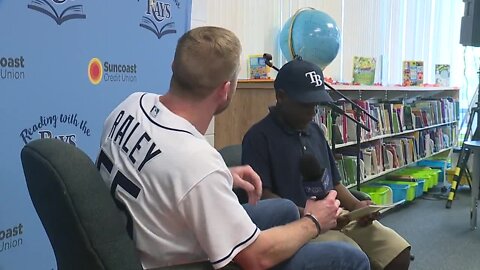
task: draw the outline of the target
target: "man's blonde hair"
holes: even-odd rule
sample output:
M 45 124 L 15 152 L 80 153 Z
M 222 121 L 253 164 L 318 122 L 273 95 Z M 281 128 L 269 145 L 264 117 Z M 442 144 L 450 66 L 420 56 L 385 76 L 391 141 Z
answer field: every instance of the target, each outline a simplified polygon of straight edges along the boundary
M 198 99 L 202 99 L 209 95 L 216 87 L 227 81 L 236 80 L 239 69 L 239 59 L 241 51 L 241 45 L 239 40 L 234 33 L 224 28 L 208 26 L 204 27 L 194 28 L 183 35 L 178 42 L 172 66 L 173 75 L 170 84 L 170 88 L 177 94 L 189 98 Z

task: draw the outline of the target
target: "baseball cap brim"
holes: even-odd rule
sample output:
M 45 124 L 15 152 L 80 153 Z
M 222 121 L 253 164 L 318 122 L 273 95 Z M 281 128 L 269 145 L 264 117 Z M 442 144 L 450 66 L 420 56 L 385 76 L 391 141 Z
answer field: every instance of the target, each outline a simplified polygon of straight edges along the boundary
M 321 105 L 324 104 L 330 104 L 334 102 L 334 101 L 331 97 L 326 90 L 313 90 L 315 91 L 302 92 L 298 92 L 292 91 L 287 94 L 290 98 L 299 102 L 304 103 L 317 103 Z

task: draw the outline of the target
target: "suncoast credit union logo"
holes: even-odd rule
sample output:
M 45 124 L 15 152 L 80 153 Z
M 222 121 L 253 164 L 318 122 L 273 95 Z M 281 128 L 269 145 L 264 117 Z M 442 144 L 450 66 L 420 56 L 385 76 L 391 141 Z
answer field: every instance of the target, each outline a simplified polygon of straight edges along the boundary
M 26 62 L 24 57 L 22 56 L 4 56 L 0 55 L 0 80 L 20 80 L 25 79 L 25 72 L 24 70 L 26 66 Z
M 23 237 L 25 232 L 25 228 L 23 224 L 21 223 L 14 223 L 16 224 L 12 224 L 5 228 L 5 227 L 0 228 L 0 255 L 4 252 L 6 252 L 19 247 L 23 245 Z
M 85 19 L 86 15 L 83 10 L 83 5 L 77 3 L 81 0 L 33 0 L 27 7 L 30 9 L 37 11 L 46 15 L 53 19 L 58 26 L 65 22 L 69 20 L 76 19 Z
M 126 83 L 132 83 L 137 82 L 137 63 L 114 63 L 107 61 L 102 62 L 99 58 L 92 58 L 89 62 L 87 71 L 89 80 L 92 84 L 97 85 L 101 82 Z
M 175 23 L 173 20 L 173 9 L 171 3 L 164 2 L 157 0 L 141 0 L 147 3 L 145 15 L 142 16 L 139 26 L 153 33 L 159 39 L 166 35 L 173 34 L 177 33 Z M 175 0 L 175 5 L 177 9 L 181 8 L 180 0 Z M 140 0 L 136 1 L 140 3 Z
M 102 79 L 103 75 L 102 63 L 101 62 L 98 58 L 92 58 L 89 63 L 88 66 L 88 76 L 91 83 L 95 85 L 99 84 Z

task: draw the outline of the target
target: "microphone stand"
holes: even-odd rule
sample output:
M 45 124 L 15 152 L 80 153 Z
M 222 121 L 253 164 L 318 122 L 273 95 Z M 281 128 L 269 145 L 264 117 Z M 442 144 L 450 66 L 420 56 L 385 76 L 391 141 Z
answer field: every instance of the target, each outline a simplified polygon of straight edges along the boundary
M 360 119 L 361 113 L 365 114 L 374 121 L 378 123 L 378 119 L 343 94 L 338 90 L 332 87 L 331 85 L 324 81 L 324 84 L 335 93 L 351 104 L 354 110 L 354 117 L 352 117 L 345 112 L 345 111 L 334 104 L 329 103 L 327 104 L 321 104 L 329 107 L 332 109 L 332 131 L 331 129 L 332 137 L 332 153 L 335 149 L 334 126 L 336 126 L 336 117 L 338 116 L 337 112 L 338 113 L 345 116 L 356 124 L 356 148 L 357 152 L 356 159 L 356 186 L 358 191 L 360 191 L 361 177 L 360 167 L 361 151 L 361 130 L 362 128 L 368 132 L 371 130 L 361 122 Z M 271 54 L 264 53 L 263 56 L 266 65 L 272 68 L 278 72 L 280 70 L 270 62 L 273 58 Z
M 354 111 L 358 111 L 360 115 L 362 113 L 366 114 L 370 119 L 371 119 L 376 122 L 378 122 L 378 119 L 372 115 L 367 111 L 356 103 L 347 97 L 342 93 L 338 90 L 334 88 L 328 83 L 324 81 L 325 86 L 326 86 L 336 94 L 338 95 L 349 103 L 352 104 Z
M 361 123 L 360 119 L 362 112 L 366 115 L 371 119 L 376 122 L 379 120 L 376 118 L 363 108 L 361 107 L 338 90 L 333 87 L 328 83 L 324 81 L 325 86 L 326 86 L 335 93 L 341 97 L 346 101 L 351 104 L 353 109 L 354 113 L 355 120 L 347 114 L 341 109 L 337 107 L 338 109 L 342 111 L 345 116 L 351 120 L 356 124 L 356 149 L 357 153 L 356 158 L 356 186 L 358 191 L 360 191 L 361 177 L 360 165 L 361 155 L 361 130 L 362 128 L 368 132 L 370 132 L 370 129 Z M 335 133 L 332 131 L 332 151 L 335 149 L 334 144 L 335 144 L 333 134 Z M 332 118 L 335 122 L 332 121 L 332 129 L 334 128 L 333 123 L 336 123 L 336 119 L 334 119 L 332 114 Z

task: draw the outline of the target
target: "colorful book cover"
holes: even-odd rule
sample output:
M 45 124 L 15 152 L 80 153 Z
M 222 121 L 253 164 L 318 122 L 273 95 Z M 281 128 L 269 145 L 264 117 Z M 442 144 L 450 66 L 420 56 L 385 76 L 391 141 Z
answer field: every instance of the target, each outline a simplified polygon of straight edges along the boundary
M 346 182 L 350 185 L 356 184 L 357 182 L 356 176 L 357 168 L 357 163 L 356 156 L 343 156 L 343 163 L 345 172 L 345 176 Z
M 252 79 L 268 79 L 269 68 L 266 64 L 263 55 L 250 55 L 248 58 L 248 63 L 247 67 L 248 67 L 249 78 Z
M 376 60 L 375 58 L 354 56 L 353 61 L 353 83 L 355 84 L 366 85 L 373 85 L 374 83 L 375 76 Z
M 410 130 L 414 129 L 413 118 L 415 116 L 412 116 L 412 109 L 410 105 L 405 105 L 404 108 L 404 122 L 405 128 L 406 130 Z
M 418 86 L 423 84 L 423 61 L 404 61 L 403 64 L 403 86 Z
M 344 165 L 343 156 L 340 154 L 335 154 L 335 159 L 337 166 L 338 169 L 340 174 L 340 178 L 342 182 L 343 185 L 348 186 L 349 184 L 348 180 L 346 177 Z
M 440 86 L 449 86 L 450 84 L 450 65 L 446 64 L 436 64 L 435 67 L 435 84 L 439 85 Z

